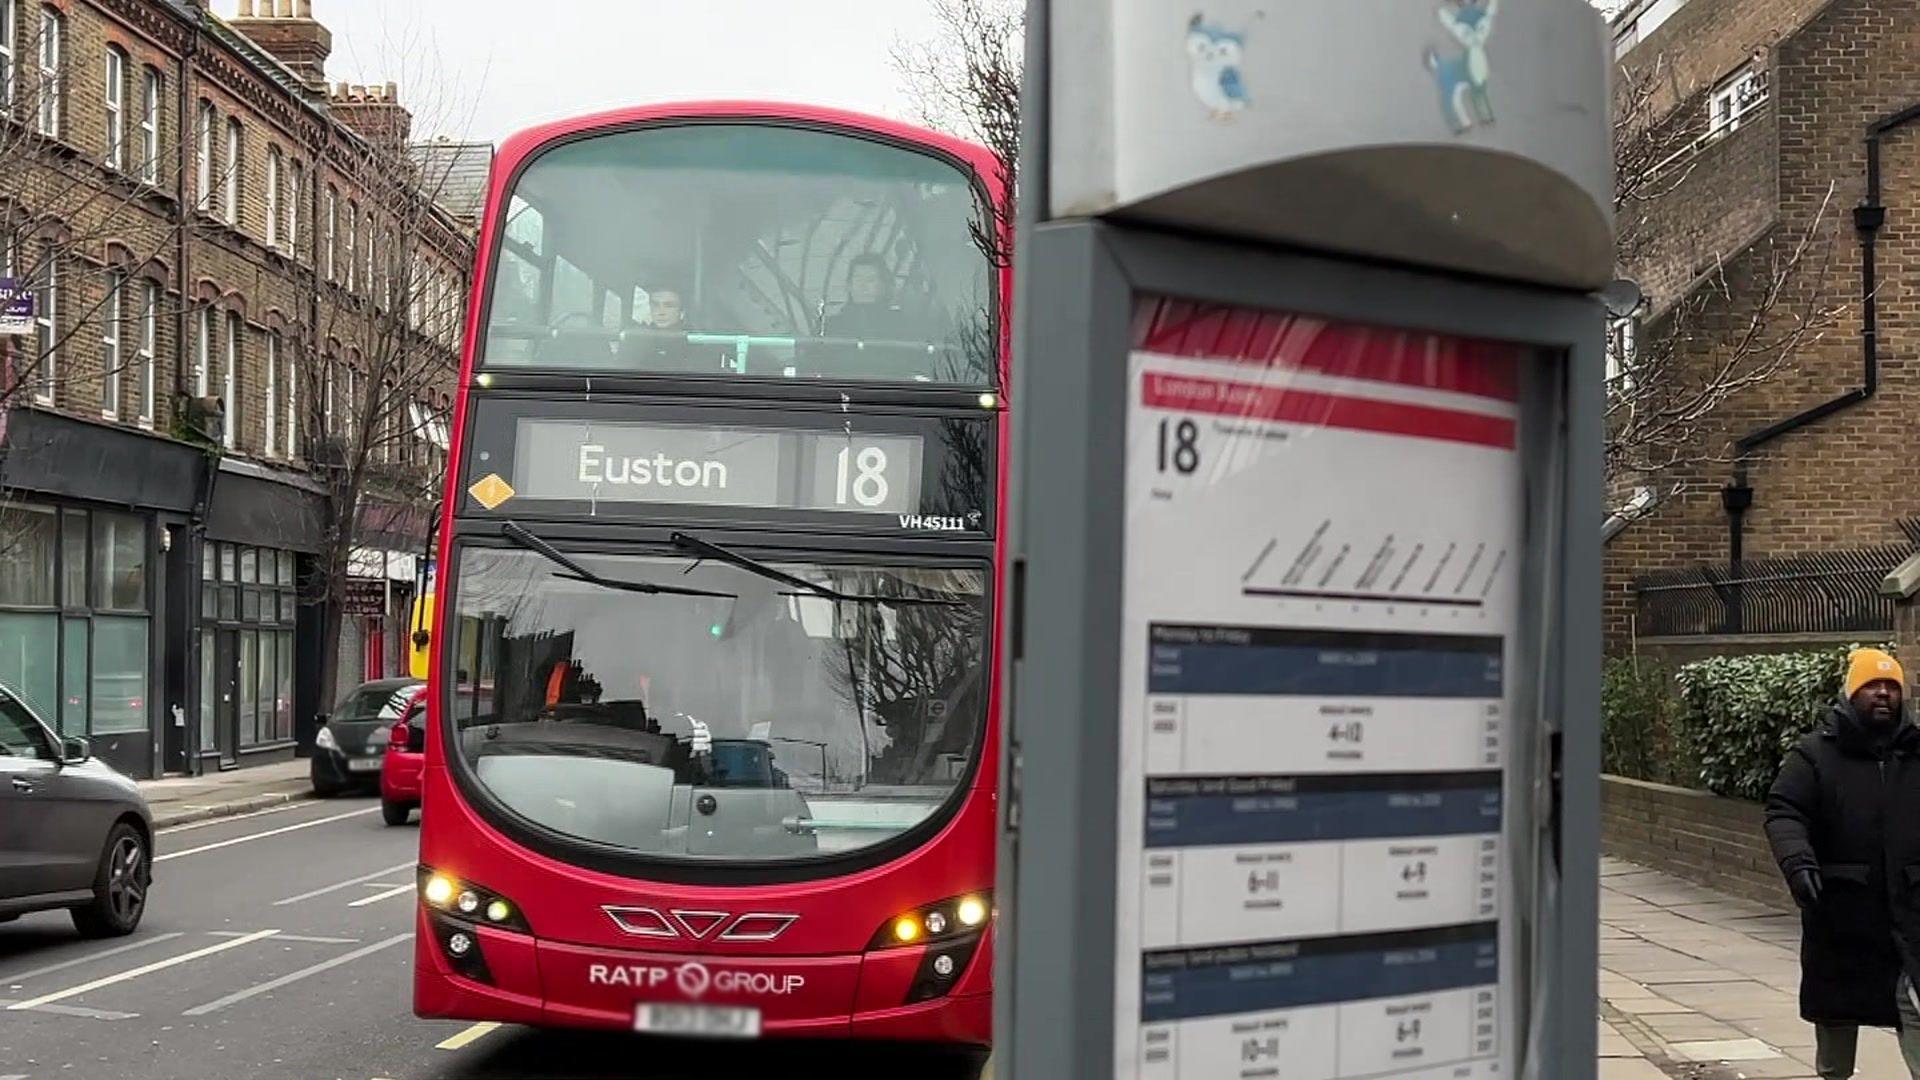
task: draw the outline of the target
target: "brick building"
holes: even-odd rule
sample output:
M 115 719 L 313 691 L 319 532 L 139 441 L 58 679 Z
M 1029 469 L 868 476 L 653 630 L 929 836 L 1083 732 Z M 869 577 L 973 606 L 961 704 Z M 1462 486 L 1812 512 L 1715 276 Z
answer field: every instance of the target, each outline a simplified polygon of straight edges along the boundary
M 1647 304 L 1634 321 L 1616 325 L 1614 357 L 1631 374 L 1636 354 L 1666 346 L 1686 379 L 1705 380 L 1730 357 L 1786 357 L 1778 372 L 1733 394 L 1706 418 L 1696 456 L 1658 477 L 1616 476 L 1615 509 L 1607 527 L 1606 626 L 1610 650 L 1656 645 L 1682 652 L 1767 649 L 1790 643 L 1854 640 L 1892 633 L 1894 607 L 1877 591 L 1884 574 L 1914 551 L 1920 496 L 1920 293 L 1920 130 L 1911 111 L 1920 105 L 1920 3 L 1913 0 L 1640 0 L 1614 18 L 1620 86 L 1649 88 L 1646 143 L 1662 147 L 1643 198 L 1630 200 L 1620 213 L 1622 273 L 1642 285 Z
M 434 480 L 444 468 L 446 425 L 473 245 L 468 230 L 432 201 L 435 186 L 408 150 L 411 119 L 394 86 L 329 86 L 324 72 L 332 37 L 306 0 L 240 0 L 227 18 L 200 0 L 0 0 L 0 272 L 34 297 L 32 327 L 0 339 L 0 545 L 0 678 L 67 734 L 91 736 L 97 754 L 135 775 L 197 771 L 280 758 L 344 685 L 401 669 L 403 618 Z M 334 685 L 321 685 L 327 607 L 346 611 Z

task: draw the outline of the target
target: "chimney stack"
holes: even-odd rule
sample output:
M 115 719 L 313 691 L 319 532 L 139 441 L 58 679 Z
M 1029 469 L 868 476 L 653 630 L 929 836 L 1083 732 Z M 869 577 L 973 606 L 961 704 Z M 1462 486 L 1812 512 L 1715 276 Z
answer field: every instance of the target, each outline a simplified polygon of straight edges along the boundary
M 331 32 L 313 18 L 311 0 L 239 0 L 236 16 L 231 25 L 294 72 L 311 91 L 326 92 L 325 64 L 331 52 Z
M 340 122 L 371 143 L 384 149 L 396 152 L 405 147 L 410 137 L 411 115 L 399 102 L 397 83 L 363 85 L 341 82 L 334 87 L 330 95 L 331 112 Z

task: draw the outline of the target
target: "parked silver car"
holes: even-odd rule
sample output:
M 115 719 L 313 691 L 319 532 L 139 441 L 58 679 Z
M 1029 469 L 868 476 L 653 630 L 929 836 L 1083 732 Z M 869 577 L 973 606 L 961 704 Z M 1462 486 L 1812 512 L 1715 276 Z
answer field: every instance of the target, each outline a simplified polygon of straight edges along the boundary
M 13 691 L 0 684 L 0 923 L 25 913 L 67 907 L 79 932 L 91 938 L 130 934 L 141 921 L 151 881 L 153 832 L 149 807 L 133 781 L 91 756 L 87 739 L 59 739 Z

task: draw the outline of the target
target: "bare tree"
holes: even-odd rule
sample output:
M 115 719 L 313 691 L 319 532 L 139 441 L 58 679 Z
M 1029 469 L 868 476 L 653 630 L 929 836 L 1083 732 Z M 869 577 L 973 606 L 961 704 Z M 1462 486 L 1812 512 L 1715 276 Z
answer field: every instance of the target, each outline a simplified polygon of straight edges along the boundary
M 317 257 L 302 282 L 315 325 L 296 337 L 297 410 L 309 439 L 311 468 L 327 489 L 320 557 L 302 588 L 302 599 L 322 609 L 320 685 L 335 685 L 352 551 L 387 536 L 422 536 L 447 467 L 449 418 L 473 248 L 469 234 L 439 205 L 452 163 L 435 164 L 413 153 L 408 142 L 413 119 L 391 100 L 391 85 L 368 96 L 355 138 L 338 139 L 331 161 L 345 176 L 349 189 L 322 186 L 312 199 Z
M 1006 195 L 993 217 L 975 227 L 975 241 L 1001 265 L 1010 265 L 1020 133 L 1020 94 L 1024 53 L 1024 5 L 1018 0 L 928 0 L 937 26 L 932 39 L 895 42 L 892 63 L 926 125 L 982 144 L 996 156 L 999 183 Z
M 1781 223 L 1737 252 L 1720 252 L 1706 269 L 1665 297 L 1654 297 L 1651 317 L 1618 323 L 1608 347 L 1605 464 L 1609 491 L 1617 500 L 1631 489 L 1646 489 L 1657 498 L 1677 493 L 1703 465 L 1729 462 L 1738 451 L 1717 419 L 1730 400 L 1789 371 L 1840 322 L 1848 307 L 1834 293 L 1833 189 L 1832 185 L 1805 223 Z M 1677 257 L 1661 247 L 1671 241 L 1670 222 L 1658 209 L 1668 197 L 1684 198 L 1700 152 L 1736 129 L 1710 126 L 1700 89 L 1679 84 L 1663 57 L 1630 55 L 1616 72 L 1612 133 L 1615 163 L 1616 264 L 1627 274 Z
M 69 131 L 75 73 L 64 40 L 65 24 L 48 16 L 16 40 L 15 55 L 39 57 L 45 65 L 21 66 L 0 83 L 0 276 L 12 280 L 15 293 L 31 298 L 35 318 L 29 333 L 0 336 L 0 446 L 4 446 L 10 413 L 19 406 L 58 408 L 190 435 L 171 386 L 159 384 L 159 339 L 181 308 L 181 292 L 168 284 L 166 271 L 181 240 L 202 226 L 192 207 L 226 185 L 220 169 L 197 181 L 181 170 L 180 134 L 164 130 L 161 77 L 116 51 L 109 52 L 105 152 L 77 149 Z M 10 530 L 0 525 L 0 551 L 10 544 Z

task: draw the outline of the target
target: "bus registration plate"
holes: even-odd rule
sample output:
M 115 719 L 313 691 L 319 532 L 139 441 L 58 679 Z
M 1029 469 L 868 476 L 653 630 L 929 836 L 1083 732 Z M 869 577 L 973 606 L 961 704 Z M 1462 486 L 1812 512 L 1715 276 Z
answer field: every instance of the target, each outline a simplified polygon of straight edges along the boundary
M 760 1035 L 761 1017 L 759 1009 L 663 1003 L 641 1003 L 636 1006 L 634 1030 L 640 1032 L 696 1037 L 754 1039 Z

